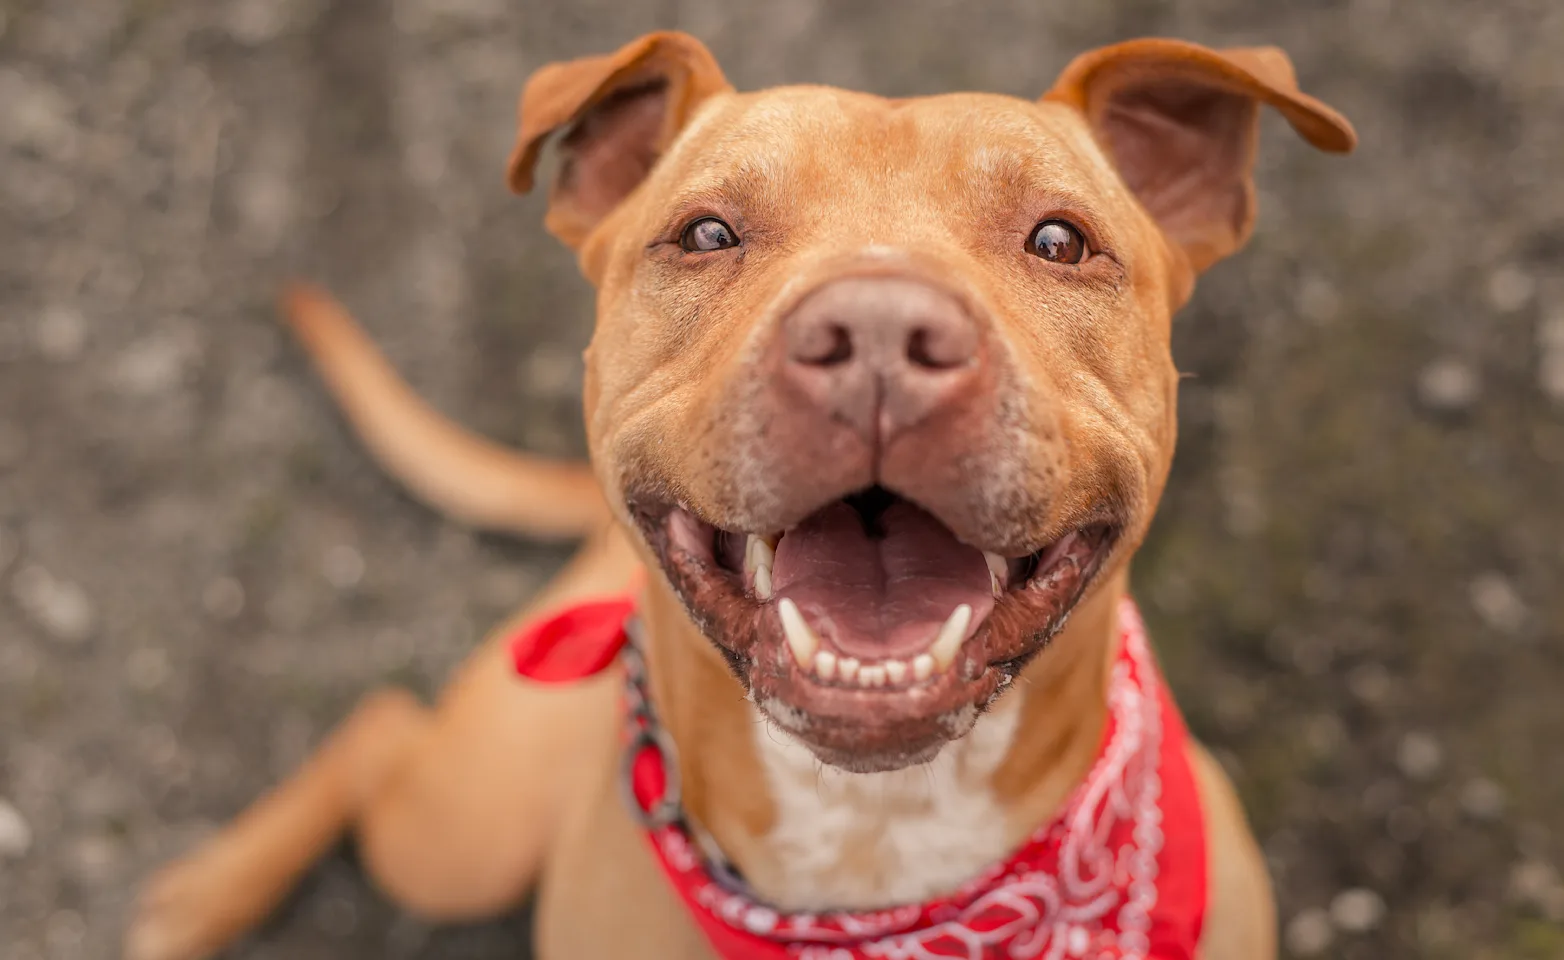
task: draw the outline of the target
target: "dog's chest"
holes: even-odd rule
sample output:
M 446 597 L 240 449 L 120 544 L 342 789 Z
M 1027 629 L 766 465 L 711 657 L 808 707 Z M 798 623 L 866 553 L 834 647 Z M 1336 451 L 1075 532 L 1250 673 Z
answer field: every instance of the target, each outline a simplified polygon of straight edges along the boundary
M 762 721 L 755 724 L 757 747 L 775 807 L 775 825 L 763 843 L 769 861 L 749 878 L 764 899 L 787 910 L 864 909 L 926 900 L 948 892 L 1006 855 L 1010 841 L 1005 812 L 989 785 L 993 773 L 1009 749 L 1020 716 L 1019 697 L 1012 695 L 979 720 L 967 736 L 945 748 L 931 763 L 888 773 L 852 774 L 824 766 L 804 747 Z

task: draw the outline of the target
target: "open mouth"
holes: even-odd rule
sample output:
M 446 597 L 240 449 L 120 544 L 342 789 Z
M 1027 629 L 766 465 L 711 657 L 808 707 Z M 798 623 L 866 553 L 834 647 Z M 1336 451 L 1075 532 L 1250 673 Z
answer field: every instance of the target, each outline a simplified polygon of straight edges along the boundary
M 637 511 L 643 531 L 697 626 L 714 642 L 769 719 L 808 744 L 822 760 L 852 769 L 886 769 L 928 759 L 946 742 L 965 733 L 977 716 L 1060 628 L 1113 547 L 1117 525 L 1100 521 L 1074 528 L 1027 555 L 1009 558 L 963 542 L 931 512 L 883 487 L 872 487 L 827 504 L 788 530 L 731 532 L 705 522 L 685 507 L 667 504 Z

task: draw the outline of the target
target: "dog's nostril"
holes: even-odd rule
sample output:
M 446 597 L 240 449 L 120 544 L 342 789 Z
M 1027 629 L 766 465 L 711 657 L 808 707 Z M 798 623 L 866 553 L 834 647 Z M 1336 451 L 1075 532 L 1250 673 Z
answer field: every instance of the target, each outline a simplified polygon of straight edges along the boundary
M 933 352 L 929 331 L 920 328 L 913 331 L 908 340 L 906 355 L 908 360 L 915 366 L 936 369 L 950 365 L 941 361 Z
M 962 342 L 960 337 L 955 337 L 937 330 L 932 331 L 924 326 L 913 330 L 907 341 L 906 358 L 913 366 L 933 370 L 946 370 L 963 365 L 971 356 L 970 345 Z
M 824 365 L 835 365 L 845 363 L 852 359 L 853 353 L 852 339 L 848 330 L 840 325 L 831 327 L 832 343 L 830 351 L 818 362 Z
M 792 356 L 795 361 L 809 365 L 826 367 L 842 365 L 851 360 L 854 352 L 851 334 L 845 326 L 833 323 L 821 325 L 810 329 L 807 335 L 794 345 Z

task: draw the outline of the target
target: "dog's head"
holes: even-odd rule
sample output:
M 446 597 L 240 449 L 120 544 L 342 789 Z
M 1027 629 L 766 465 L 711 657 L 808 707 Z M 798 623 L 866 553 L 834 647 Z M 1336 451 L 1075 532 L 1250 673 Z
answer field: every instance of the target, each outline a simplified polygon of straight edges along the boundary
M 1177 375 L 1169 352 L 1170 314 L 1188 298 L 1197 274 L 1244 243 L 1255 215 L 1251 176 L 1261 104 L 1275 106 L 1307 141 L 1324 150 L 1350 150 L 1355 136 L 1343 117 L 1298 90 L 1288 58 L 1275 48 L 1216 51 L 1172 40 L 1131 41 L 1080 56 L 1039 102 L 972 93 L 900 101 L 817 86 L 734 93 L 707 50 L 687 35 L 661 32 L 606 56 L 545 67 L 527 83 L 510 181 L 527 191 L 543 141 L 564 130 L 547 221 L 599 288 L 597 329 L 587 357 L 585 409 L 594 464 L 610 499 L 695 622 L 765 714 L 833 765 L 878 770 L 925 760 L 958 735 L 1061 627 L 1072 608 L 1140 543 L 1162 490 L 1174 447 Z

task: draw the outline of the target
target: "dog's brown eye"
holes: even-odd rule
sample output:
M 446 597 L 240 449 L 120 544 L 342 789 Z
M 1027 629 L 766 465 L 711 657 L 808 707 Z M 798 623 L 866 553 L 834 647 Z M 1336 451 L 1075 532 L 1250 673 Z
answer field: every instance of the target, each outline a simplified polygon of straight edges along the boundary
M 690 252 L 708 252 L 738 246 L 738 238 L 728 224 L 716 217 L 704 217 L 693 222 L 686 227 L 681 236 L 681 245 L 684 250 Z
M 1081 262 L 1086 252 L 1085 239 L 1077 228 L 1062 220 L 1049 220 L 1038 225 L 1028 239 L 1026 247 L 1027 251 L 1051 262 L 1074 264 Z

